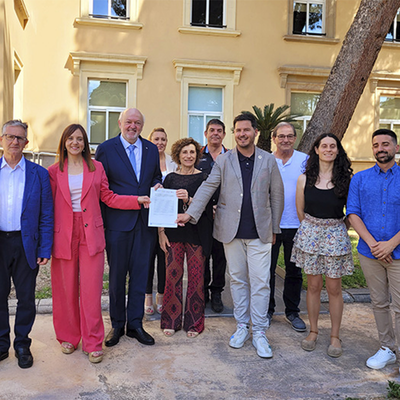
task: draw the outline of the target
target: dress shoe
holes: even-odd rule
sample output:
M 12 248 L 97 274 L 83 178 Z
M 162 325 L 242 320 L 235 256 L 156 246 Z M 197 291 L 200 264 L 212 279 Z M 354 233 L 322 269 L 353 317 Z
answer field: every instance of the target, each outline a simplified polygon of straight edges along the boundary
M 221 297 L 221 293 L 217 292 L 215 293 L 211 293 L 211 307 L 213 311 L 217 313 L 221 313 L 222 312 L 224 308 Z
M 108 334 L 105 340 L 105 346 L 110 347 L 114 346 L 119 343 L 120 337 L 124 335 L 124 328 L 112 328 L 110 332 Z
M 8 358 L 9 354 L 9 352 L 7 351 L 0 351 L 0 361 L 4 360 L 4 359 Z
M 19 367 L 24 369 L 26 368 L 30 368 L 33 364 L 33 357 L 29 348 L 25 347 L 15 348 L 15 355 L 18 360 L 18 363 Z
M 145 345 L 154 345 L 155 343 L 154 338 L 149 334 L 141 327 L 134 329 L 127 329 L 127 333 L 126 334 L 128 337 L 135 338 L 141 343 Z

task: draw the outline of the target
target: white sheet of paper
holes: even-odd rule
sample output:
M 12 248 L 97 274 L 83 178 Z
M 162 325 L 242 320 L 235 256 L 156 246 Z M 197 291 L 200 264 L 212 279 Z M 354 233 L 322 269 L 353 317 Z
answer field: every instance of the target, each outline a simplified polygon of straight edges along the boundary
M 176 195 L 176 190 L 170 189 L 161 189 L 155 190 L 151 187 L 150 198 L 151 201 L 149 211 L 149 216 L 148 227 L 159 227 L 176 228 L 177 226 L 176 222 L 178 211 L 178 199 Z

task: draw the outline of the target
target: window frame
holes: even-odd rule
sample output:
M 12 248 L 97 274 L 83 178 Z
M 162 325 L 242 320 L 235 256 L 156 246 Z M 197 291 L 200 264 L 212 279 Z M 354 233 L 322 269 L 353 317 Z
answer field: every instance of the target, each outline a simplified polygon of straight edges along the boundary
M 79 17 L 75 19 L 75 26 L 79 25 L 90 26 L 104 26 L 102 27 L 121 29 L 121 28 L 138 30 L 143 28 L 143 24 L 138 21 L 139 11 L 139 0 L 127 0 L 127 15 L 126 19 L 118 18 L 94 17 L 91 12 L 93 9 L 93 0 L 80 0 L 80 10 Z
M 192 0 L 183 0 L 183 26 L 178 28 L 178 31 L 183 34 L 192 34 L 214 36 L 219 36 L 236 37 L 241 35 L 240 31 L 236 30 L 236 12 L 237 0 L 224 0 L 224 13 L 223 18 L 225 27 L 214 27 L 192 26 L 191 22 L 192 20 Z
M 336 38 L 336 6 L 337 0 L 324 0 L 324 35 L 314 34 L 294 34 L 293 31 L 294 8 L 294 4 L 297 0 L 288 0 L 288 33 L 284 36 L 284 40 L 289 41 L 297 41 L 317 43 L 328 44 L 335 44 L 340 42 L 340 38 Z M 312 0 L 300 0 L 301 2 L 312 3 Z M 319 3 L 321 0 L 316 0 L 315 2 Z
M 394 44 L 399 43 L 400 43 L 400 37 L 399 39 L 395 39 L 398 26 L 400 30 L 400 8 L 399 8 L 395 17 L 392 23 L 393 29 L 393 39 L 387 39 L 388 34 L 389 36 L 389 31 L 387 35 L 386 35 L 384 43 Z M 398 25 L 399 23 L 399 27 Z
M 111 15 L 111 4 L 113 0 L 107 0 L 108 4 L 108 10 L 109 14 L 105 15 L 100 15 L 94 14 L 93 10 L 93 6 L 94 0 L 89 0 L 89 16 L 93 18 L 97 18 L 113 20 L 129 20 L 130 18 L 129 10 L 130 6 L 130 1 L 126 0 L 126 16 L 124 17 L 115 16 L 115 17 Z
M 220 119 L 222 122 L 224 118 L 224 112 L 223 114 L 224 106 L 224 87 L 219 86 L 203 85 L 188 85 L 188 100 L 189 96 L 190 88 L 199 87 L 204 88 L 217 89 L 221 89 L 222 93 L 222 112 L 208 112 L 208 116 Z M 190 122 L 190 116 L 203 116 L 203 132 L 205 132 L 207 123 L 207 112 L 199 110 L 195 110 L 191 111 L 188 106 L 187 111 L 187 132 L 189 138 L 189 134 Z M 200 142 L 203 146 L 207 144 L 207 140 L 203 134 Z
M 205 0 L 206 2 L 206 23 L 203 25 L 193 23 L 193 1 L 195 0 L 191 0 L 191 26 L 197 27 L 201 27 L 222 29 L 227 27 L 226 24 L 226 0 L 221 0 L 223 1 L 222 22 L 221 26 L 212 26 L 209 24 L 210 16 L 210 2 L 213 0 Z
M 116 82 L 121 83 L 121 82 L 125 83 L 126 98 L 125 107 L 117 107 L 95 106 L 91 106 L 89 103 L 89 91 L 88 89 L 87 104 L 87 132 L 90 145 L 97 145 L 101 143 L 95 143 L 91 141 L 91 114 L 94 110 L 94 112 L 106 112 L 106 125 L 105 140 L 110 139 L 109 132 L 109 112 L 116 112 L 120 113 L 127 108 L 128 100 L 128 92 L 129 94 L 128 82 L 124 80 L 116 80 L 92 78 L 88 78 L 87 83 L 89 89 L 89 84 L 91 80 L 97 80 L 101 82 Z

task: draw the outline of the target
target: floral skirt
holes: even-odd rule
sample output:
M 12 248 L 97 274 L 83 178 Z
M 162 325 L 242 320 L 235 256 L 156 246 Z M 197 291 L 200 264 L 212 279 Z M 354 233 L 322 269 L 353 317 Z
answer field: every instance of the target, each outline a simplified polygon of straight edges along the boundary
M 291 257 L 291 261 L 295 263 L 297 267 L 302 268 L 306 274 L 315 275 L 324 274 L 330 278 L 339 278 L 345 275 L 352 275 L 354 266 L 351 249 L 351 244 L 346 227 L 342 219 L 324 219 L 316 218 L 306 214 L 294 238 L 294 243 Z

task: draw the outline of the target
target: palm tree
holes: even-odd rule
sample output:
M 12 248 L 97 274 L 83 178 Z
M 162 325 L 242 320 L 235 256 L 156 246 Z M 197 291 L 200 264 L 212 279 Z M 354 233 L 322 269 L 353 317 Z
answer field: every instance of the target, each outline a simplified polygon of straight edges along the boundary
M 299 114 L 291 114 L 285 112 L 289 109 L 289 105 L 284 105 L 277 107 L 274 111 L 274 103 L 264 106 L 264 110 L 256 106 L 253 106 L 254 113 L 247 111 L 243 111 L 240 113 L 244 114 L 248 113 L 253 114 L 256 118 L 258 126 L 257 128 L 259 132 L 259 138 L 257 144 L 258 147 L 262 149 L 271 153 L 271 134 L 274 128 L 281 122 L 287 122 L 291 123 L 296 122 L 296 118 L 297 118 L 303 115 Z

